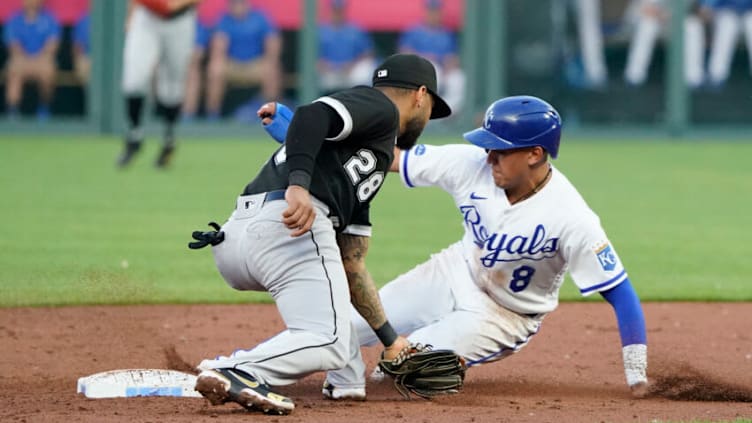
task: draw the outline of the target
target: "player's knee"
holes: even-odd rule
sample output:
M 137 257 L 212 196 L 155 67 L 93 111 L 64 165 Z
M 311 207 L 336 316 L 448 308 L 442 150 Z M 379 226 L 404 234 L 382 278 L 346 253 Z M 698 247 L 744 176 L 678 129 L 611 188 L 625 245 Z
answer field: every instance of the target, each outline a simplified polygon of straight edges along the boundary
M 148 92 L 148 80 L 141 81 L 133 79 L 135 80 L 124 80 L 122 86 L 123 91 L 126 96 L 139 95 L 146 95 Z
M 226 70 L 226 65 L 224 61 L 220 60 L 213 60 L 208 63 L 207 69 L 207 77 L 211 80 L 219 80 L 225 78 Z
M 165 105 L 173 106 L 181 104 L 184 97 L 182 86 L 174 86 L 170 87 L 167 87 L 157 90 L 157 98 L 159 102 Z
M 40 69 L 39 78 L 39 79 L 42 83 L 49 84 L 53 84 L 55 83 L 56 71 L 54 68 L 48 68 L 44 69 Z
M 344 367 L 350 359 L 350 336 L 349 331 L 339 332 L 333 337 L 331 332 L 325 333 L 319 333 L 316 335 L 319 339 L 319 345 L 321 345 L 322 350 L 320 355 L 321 359 L 321 368 L 326 370 L 339 369 Z

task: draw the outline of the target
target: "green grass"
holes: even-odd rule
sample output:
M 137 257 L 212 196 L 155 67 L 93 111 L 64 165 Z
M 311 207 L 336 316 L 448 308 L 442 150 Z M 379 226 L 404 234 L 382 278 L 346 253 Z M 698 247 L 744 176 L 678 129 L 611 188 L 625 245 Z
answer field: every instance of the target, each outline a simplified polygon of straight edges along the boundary
M 158 145 L 149 143 L 130 169 L 117 172 L 113 162 L 120 148 L 119 139 L 94 137 L 49 139 L 3 136 L 0 145 L 0 306 L 162 302 L 166 303 L 268 301 L 266 294 L 236 292 L 225 285 L 217 272 L 209 250 L 192 251 L 186 247 L 191 231 L 202 228 L 210 220 L 224 221 L 234 205 L 234 199 L 277 145 L 267 140 L 188 140 L 179 147 L 173 169 L 162 173 L 152 167 Z M 752 300 L 750 250 L 752 190 L 752 143 L 714 141 L 565 141 L 556 164 L 570 178 L 599 216 L 643 300 Z M 462 233 L 461 222 L 449 196 L 438 189 L 405 189 L 396 175 L 391 175 L 373 206 L 374 235 L 368 261 L 371 272 L 380 284 L 388 281 L 458 239 Z M 581 298 L 571 282 L 566 282 L 561 298 L 575 301 Z M 448 139 L 425 139 L 440 144 Z

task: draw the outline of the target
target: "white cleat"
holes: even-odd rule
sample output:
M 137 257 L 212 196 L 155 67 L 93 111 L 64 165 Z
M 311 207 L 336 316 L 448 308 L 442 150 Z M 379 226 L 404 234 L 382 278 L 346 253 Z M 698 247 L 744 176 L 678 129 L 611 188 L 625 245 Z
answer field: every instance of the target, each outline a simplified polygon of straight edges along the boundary
M 333 400 L 341 400 L 364 401 L 366 400 L 366 392 L 364 387 L 354 388 L 337 388 L 326 380 L 322 388 L 322 393 L 325 398 Z
M 376 383 L 380 383 L 383 382 L 386 376 L 379 366 L 376 366 L 372 373 L 369 376 L 369 381 Z

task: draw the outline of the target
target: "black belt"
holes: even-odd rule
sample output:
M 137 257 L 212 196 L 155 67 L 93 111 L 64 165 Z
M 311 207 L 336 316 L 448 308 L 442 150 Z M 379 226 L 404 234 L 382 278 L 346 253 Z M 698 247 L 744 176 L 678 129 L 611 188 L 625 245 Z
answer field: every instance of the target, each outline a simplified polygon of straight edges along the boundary
M 182 8 L 171 13 L 164 18 L 167 20 L 172 20 L 177 18 L 181 16 L 194 9 L 196 7 L 192 5 L 189 6 L 185 6 Z
M 269 202 L 277 200 L 283 200 L 285 197 L 286 190 L 273 190 L 275 191 L 270 191 L 266 193 L 264 198 L 264 202 Z

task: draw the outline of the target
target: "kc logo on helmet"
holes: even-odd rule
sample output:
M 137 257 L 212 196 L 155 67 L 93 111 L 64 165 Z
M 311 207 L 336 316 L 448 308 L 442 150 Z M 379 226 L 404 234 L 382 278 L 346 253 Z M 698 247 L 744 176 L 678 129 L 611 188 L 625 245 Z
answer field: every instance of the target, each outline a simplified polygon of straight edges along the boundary
M 489 110 L 486 114 L 484 121 L 484 126 L 486 129 L 490 129 L 491 125 L 492 120 L 493 122 L 494 116 L 494 112 L 493 110 Z

